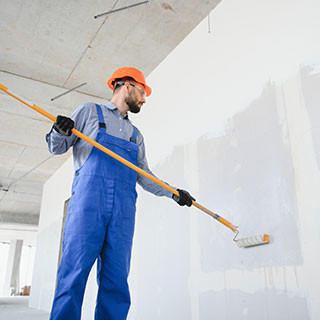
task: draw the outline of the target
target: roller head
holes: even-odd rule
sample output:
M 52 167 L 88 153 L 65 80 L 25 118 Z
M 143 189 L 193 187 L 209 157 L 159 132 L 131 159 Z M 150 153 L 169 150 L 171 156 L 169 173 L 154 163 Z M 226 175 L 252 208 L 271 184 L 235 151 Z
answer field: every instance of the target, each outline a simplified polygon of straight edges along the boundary
M 269 235 L 265 234 L 261 235 L 259 235 L 251 237 L 235 240 L 234 240 L 239 248 L 246 248 L 267 244 L 270 242 L 270 238 Z

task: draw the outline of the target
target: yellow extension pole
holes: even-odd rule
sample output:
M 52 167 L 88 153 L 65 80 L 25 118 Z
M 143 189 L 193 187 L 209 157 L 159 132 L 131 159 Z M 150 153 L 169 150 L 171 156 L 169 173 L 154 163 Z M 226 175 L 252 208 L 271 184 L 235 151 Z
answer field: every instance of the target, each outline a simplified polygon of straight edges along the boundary
M 140 168 L 108 149 L 94 140 L 85 135 L 76 129 L 72 129 L 72 133 L 99 149 L 108 155 L 119 161 L 142 175 L 156 183 L 177 196 L 179 196 L 179 192 Z M 0 90 L 1 90 L 10 96 L 15 99 L 36 111 L 49 119 L 54 122 L 56 121 L 56 117 L 47 112 L 38 106 L 34 104 L 30 104 L 10 91 L 4 85 L 0 84 Z M 209 210 L 201 205 L 195 201 L 192 201 L 192 204 L 199 209 L 211 216 L 215 219 L 229 228 L 234 232 L 237 232 L 237 227 L 217 214 Z

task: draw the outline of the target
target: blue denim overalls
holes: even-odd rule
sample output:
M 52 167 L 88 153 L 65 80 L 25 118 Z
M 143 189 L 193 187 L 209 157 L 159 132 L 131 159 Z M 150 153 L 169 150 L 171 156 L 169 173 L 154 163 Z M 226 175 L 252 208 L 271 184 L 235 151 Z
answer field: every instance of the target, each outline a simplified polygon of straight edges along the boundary
M 56 291 L 50 318 L 52 320 L 77 320 L 81 318 L 81 310 L 86 283 L 90 270 L 98 257 L 97 269 L 97 281 L 99 286 L 96 304 L 95 320 L 125 320 L 131 303 L 127 279 L 129 271 L 135 219 L 135 207 L 137 195 L 135 188 L 136 187 L 137 173 L 93 146 L 89 157 L 81 168 L 75 172 L 70 203 L 64 231 L 62 259 L 58 270 Z M 138 152 L 138 147 L 136 143 L 137 131 L 135 127 L 130 141 L 109 135 L 105 125 L 101 107 L 96 104 L 99 121 L 99 130 L 96 141 L 137 166 Z

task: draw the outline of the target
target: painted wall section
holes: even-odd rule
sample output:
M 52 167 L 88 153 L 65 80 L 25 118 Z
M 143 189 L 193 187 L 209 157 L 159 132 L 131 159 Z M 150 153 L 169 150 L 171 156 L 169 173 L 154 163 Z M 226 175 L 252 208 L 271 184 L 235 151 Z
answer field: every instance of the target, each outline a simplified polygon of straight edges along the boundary
M 319 213 L 320 203 L 318 192 L 320 187 L 318 125 L 320 97 L 318 91 L 319 80 L 320 34 L 320 5 L 317 1 L 259 0 L 224 0 L 211 14 L 212 32 L 208 34 L 208 23 L 206 19 L 168 56 L 147 79 L 154 91 L 141 114 L 131 117 L 144 134 L 151 168 L 158 176 L 172 184 L 189 190 L 199 202 L 240 226 L 241 236 L 270 233 L 272 237 L 271 245 L 248 249 L 235 248 L 232 232 L 195 208 L 181 208 L 168 199 L 158 198 L 139 190 L 136 225 L 130 281 L 132 294 L 132 306 L 128 319 L 223 319 L 277 320 L 288 319 L 320 319 L 320 281 L 318 275 L 320 235 Z M 56 174 L 46 185 L 51 191 L 44 196 L 43 203 L 56 196 L 61 185 L 71 184 L 71 175 Z M 91 320 L 95 295 L 92 272 L 83 317 Z M 36 283 L 48 287 L 49 280 Z M 56 207 L 54 213 L 62 217 L 62 212 Z

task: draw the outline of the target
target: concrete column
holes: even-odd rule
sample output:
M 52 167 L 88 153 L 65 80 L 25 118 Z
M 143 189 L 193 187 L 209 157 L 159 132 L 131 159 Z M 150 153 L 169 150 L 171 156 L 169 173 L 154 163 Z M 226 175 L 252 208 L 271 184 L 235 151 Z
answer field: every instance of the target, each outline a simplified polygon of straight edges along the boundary
M 20 265 L 21 256 L 22 250 L 23 240 L 12 240 L 10 243 L 10 247 L 9 251 L 6 271 L 5 280 L 3 291 L 3 294 L 6 296 L 13 295 L 18 293 L 20 288 L 19 287 Z

